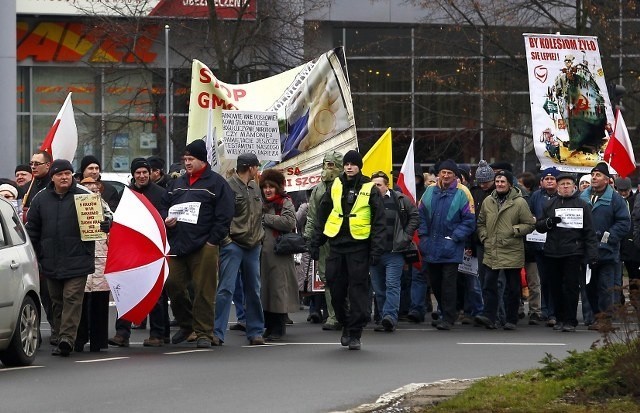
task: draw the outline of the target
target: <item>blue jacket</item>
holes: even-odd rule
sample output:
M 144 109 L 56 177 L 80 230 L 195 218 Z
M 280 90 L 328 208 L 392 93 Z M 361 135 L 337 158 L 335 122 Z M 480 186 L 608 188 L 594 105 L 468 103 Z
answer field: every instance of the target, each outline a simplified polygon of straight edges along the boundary
M 476 226 L 474 202 L 468 189 L 455 181 L 447 188 L 442 188 L 435 184 L 428 186 L 419 203 L 419 209 L 420 223 L 418 229 L 421 253 L 427 263 L 461 263 L 463 259 L 465 241 L 475 230 Z
M 534 216 L 535 216 L 536 220 L 540 220 L 545 215 L 544 211 L 546 206 L 550 204 L 550 200 L 554 199 L 557 195 L 557 192 L 549 195 L 545 189 L 538 189 L 532 193 L 528 200 L 529 207 Z M 537 242 L 532 242 L 526 241 L 527 246 L 531 252 L 531 250 L 538 252 L 543 252 L 545 243 Z
M 620 242 L 630 230 L 630 216 L 629 209 L 625 200 L 609 185 L 608 185 L 604 193 L 592 206 L 593 223 L 598 243 L 598 261 L 619 261 Z M 591 205 L 591 198 L 592 188 L 588 188 L 579 197 Z M 605 231 L 609 232 L 609 236 L 606 243 L 601 242 Z

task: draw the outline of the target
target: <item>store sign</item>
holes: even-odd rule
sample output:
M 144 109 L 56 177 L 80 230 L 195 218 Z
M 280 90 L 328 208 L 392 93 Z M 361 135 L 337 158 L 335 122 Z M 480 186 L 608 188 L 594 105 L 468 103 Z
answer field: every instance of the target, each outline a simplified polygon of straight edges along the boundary
M 93 15 L 123 17 L 139 17 L 144 16 L 178 18 L 208 18 L 208 0 L 16 0 L 16 10 L 18 14 L 55 15 Z M 256 20 L 257 0 L 212 0 L 215 6 L 218 19 L 229 19 Z
M 145 25 L 140 30 L 140 35 L 134 39 L 127 30 L 126 27 L 122 27 L 122 35 L 79 23 L 51 22 L 40 22 L 31 28 L 27 22 L 17 22 L 17 61 L 20 62 L 30 58 L 37 62 L 71 62 L 86 61 L 94 63 L 150 63 L 155 61 L 157 54 L 151 50 L 161 30 L 160 25 Z

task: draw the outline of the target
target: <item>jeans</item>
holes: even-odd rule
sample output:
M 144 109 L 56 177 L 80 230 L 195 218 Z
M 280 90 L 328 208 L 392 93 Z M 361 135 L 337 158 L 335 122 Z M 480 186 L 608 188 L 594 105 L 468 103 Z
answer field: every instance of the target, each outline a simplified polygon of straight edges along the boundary
M 392 318 L 394 324 L 397 324 L 398 318 L 400 299 L 400 288 L 402 272 L 404 265 L 404 256 L 400 253 L 389 252 L 383 254 L 378 265 L 370 267 L 371 280 L 381 318 L 388 316 Z
M 604 312 L 611 312 L 613 301 L 614 275 L 615 277 L 616 267 L 620 263 L 611 261 L 612 262 L 602 262 L 594 269 L 592 269 L 590 282 L 586 286 L 587 294 L 594 316 Z
M 482 293 L 479 277 L 472 274 L 463 274 L 465 287 L 464 294 L 464 314 L 473 317 L 482 313 L 484 308 Z
M 411 285 L 410 290 L 411 302 L 409 310 L 409 313 L 413 313 L 418 315 L 423 318 L 427 310 L 427 305 L 426 303 L 428 287 L 429 287 L 428 279 L 426 275 L 426 268 L 427 264 L 423 261 L 421 270 L 416 269 L 414 266 L 411 266 Z
M 236 280 L 236 284 L 235 289 L 233 295 L 233 302 L 235 306 L 237 322 L 242 324 L 246 323 L 246 320 L 244 304 L 244 294 L 243 289 L 242 278 L 240 273 Z
M 242 280 L 245 303 L 246 327 L 246 335 L 249 340 L 262 335 L 264 328 L 264 315 L 260 298 L 260 255 L 262 246 L 260 244 L 249 249 L 243 248 L 232 242 L 220 248 L 220 277 L 216 295 L 215 310 L 214 335 L 223 341 L 229 318 L 233 293 L 234 293 L 237 279 L 239 275 Z
M 518 311 L 520 300 L 521 291 L 520 274 L 520 269 L 492 269 L 485 266 L 485 284 L 483 289 L 485 309 L 483 314 L 493 322 L 497 320 L 499 303 L 503 296 L 500 292 L 498 286 L 498 280 L 500 272 L 504 271 L 505 277 L 506 293 L 505 308 L 506 316 L 505 321 L 508 323 L 517 324 L 518 320 Z

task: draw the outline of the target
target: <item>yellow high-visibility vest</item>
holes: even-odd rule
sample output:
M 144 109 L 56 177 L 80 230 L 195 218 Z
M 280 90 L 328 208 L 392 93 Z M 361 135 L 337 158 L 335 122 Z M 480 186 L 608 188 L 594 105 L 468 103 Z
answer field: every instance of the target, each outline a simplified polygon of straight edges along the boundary
M 353 238 L 357 240 L 363 240 L 369 238 L 371 230 L 371 210 L 369 204 L 370 195 L 374 184 L 370 182 L 362 185 L 349 215 L 349 223 L 350 233 Z M 325 225 L 323 233 L 327 236 L 332 238 L 337 235 L 345 218 L 343 214 L 341 200 L 343 188 L 342 183 L 339 179 L 334 179 L 331 191 L 331 196 L 333 207 Z

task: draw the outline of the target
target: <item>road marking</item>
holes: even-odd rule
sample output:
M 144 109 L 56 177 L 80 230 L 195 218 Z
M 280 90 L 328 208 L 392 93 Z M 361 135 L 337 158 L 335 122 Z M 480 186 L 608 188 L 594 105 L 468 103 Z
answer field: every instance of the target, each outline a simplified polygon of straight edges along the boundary
M 109 358 L 98 359 L 88 360 L 80 360 L 74 361 L 77 363 L 89 363 L 100 362 L 113 361 L 125 359 L 127 359 L 130 357 L 113 357 Z
M 310 343 L 304 342 L 288 342 L 286 343 L 266 343 L 263 345 L 243 345 L 242 347 L 252 348 L 267 347 L 285 346 L 292 345 L 338 345 L 341 343 L 335 342 L 328 343 L 326 342 L 314 342 Z
M 8 368 L 4 368 L 0 369 L 0 373 L 2 372 L 20 370 L 26 369 L 41 368 L 46 366 L 35 366 L 31 365 L 33 366 L 12 367 Z
M 203 352 L 210 352 L 213 350 L 211 349 L 196 349 L 192 350 L 178 351 L 173 352 L 169 352 L 163 353 L 166 355 L 177 355 L 190 353 Z
M 501 346 L 499 345 L 506 346 L 565 346 L 568 344 L 562 343 L 539 343 L 531 342 L 523 343 L 515 342 L 511 343 L 497 342 L 460 342 L 456 344 L 463 345 L 496 345 Z

